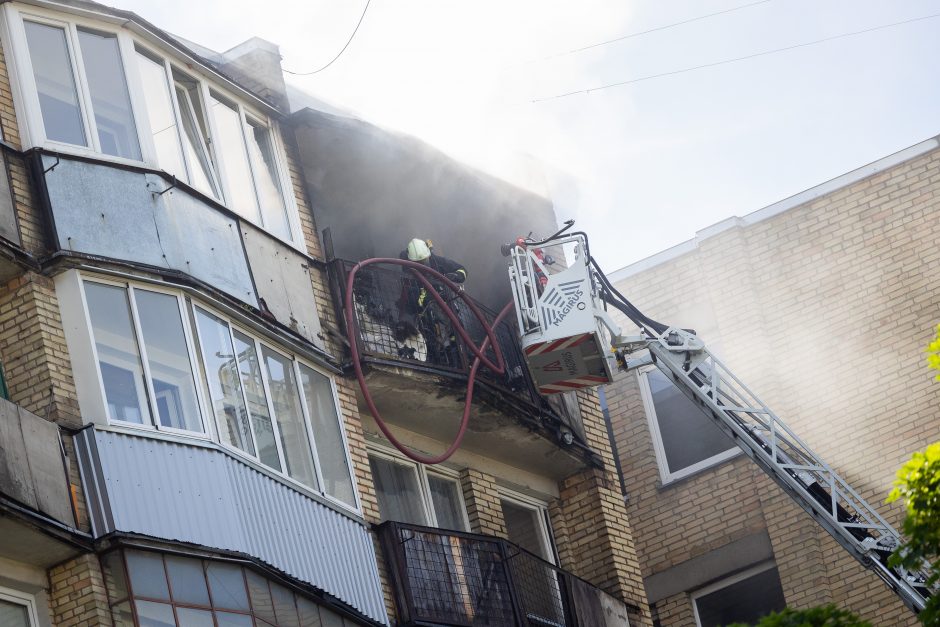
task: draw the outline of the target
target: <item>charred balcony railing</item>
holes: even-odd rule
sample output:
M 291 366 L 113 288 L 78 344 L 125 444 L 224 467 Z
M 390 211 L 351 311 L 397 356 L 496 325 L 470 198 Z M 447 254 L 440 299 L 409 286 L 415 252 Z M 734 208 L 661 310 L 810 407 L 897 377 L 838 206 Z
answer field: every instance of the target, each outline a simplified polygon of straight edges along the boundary
M 378 526 L 377 533 L 387 562 L 402 625 L 484 626 L 493 627 L 602 627 L 605 623 L 600 598 L 607 595 L 584 581 L 508 541 L 491 536 L 438 529 L 390 521 Z
M 431 297 L 426 298 L 427 307 L 418 303 L 422 288 L 410 271 L 397 267 L 381 267 L 371 266 L 358 271 L 354 289 L 357 329 L 356 337 L 360 354 L 376 360 L 396 362 L 402 366 L 463 378 L 469 373 L 473 356 L 458 339 L 448 318 Z M 511 320 L 504 320 L 493 329 L 507 367 L 501 376 L 482 366 L 478 372 L 478 382 L 524 402 L 530 412 L 537 415 L 554 415 L 563 424 L 569 427 L 574 435 L 583 440 L 583 429 L 576 403 L 560 394 L 547 398 L 539 394 L 527 370 L 513 316 Z M 443 288 L 441 293 L 476 344 L 481 345 L 486 336 L 483 327 L 462 300 Z M 347 275 L 355 262 L 337 259 L 329 262 L 333 294 L 337 310 L 341 313 Z M 474 299 L 475 303 L 490 324 L 496 319 L 495 313 Z M 491 348 L 489 354 L 496 357 Z

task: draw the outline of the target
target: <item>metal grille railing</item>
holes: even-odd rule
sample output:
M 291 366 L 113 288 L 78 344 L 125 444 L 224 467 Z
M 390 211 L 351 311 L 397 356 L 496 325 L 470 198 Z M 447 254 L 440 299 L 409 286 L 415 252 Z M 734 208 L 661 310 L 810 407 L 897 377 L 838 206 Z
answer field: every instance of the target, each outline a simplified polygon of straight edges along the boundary
M 490 536 L 438 529 L 391 521 L 378 525 L 377 534 L 390 571 L 401 625 L 429 625 L 510 627 L 596 627 L 597 596 L 584 593 L 594 588 L 588 583 L 508 541 Z
M 466 375 L 472 364 L 472 355 L 457 337 L 449 320 L 433 299 L 428 298 L 429 305 L 423 307 L 418 304 L 421 287 L 409 270 L 369 266 L 358 272 L 354 292 L 355 311 L 360 353 L 367 356 L 401 362 L 415 367 Z M 566 403 L 560 398 L 546 399 L 539 394 L 528 372 L 513 319 L 503 321 L 495 327 L 495 334 L 506 365 L 505 374 L 499 375 L 482 366 L 478 376 L 480 380 L 525 402 L 535 411 L 546 410 L 556 415 L 579 436 L 583 433 L 579 417 L 572 409 L 573 403 Z M 472 339 L 479 345 L 485 339 L 485 331 L 470 309 L 460 299 L 444 291 L 443 295 Z M 330 262 L 330 274 L 334 299 L 339 313 L 342 309 L 347 275 L 354 263 L 338 259 Z M 496 314 L 475 300 L 489 324 L 496 319 Z M 491 348 L 488 355 L 496 357 Z

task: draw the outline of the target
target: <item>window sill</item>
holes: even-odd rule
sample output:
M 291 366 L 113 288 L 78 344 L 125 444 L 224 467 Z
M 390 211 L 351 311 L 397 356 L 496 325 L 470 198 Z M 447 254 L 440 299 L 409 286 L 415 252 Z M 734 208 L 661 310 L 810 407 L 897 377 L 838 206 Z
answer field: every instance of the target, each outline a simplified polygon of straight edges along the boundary
M 744 454 L 742 450 L 735 448 L 721 454 L 721 457 L 689 472 L 663 479 L 662 475 L 656 485 L 657 491 L 666 491 L 684 483 L 705 473 L 718 468 L 739 458 Z
M 169 433 L 151 428 L 138 428 L 130 426 L 111 424 L 89 424 L 84 428 L 93 428 L 99 431 L 109 431 L 146 439 L 156 439 L 220 452 L 280 483 L 310 498 L 318 503 L 363 525 L 369 526 L 360 511 L 332 497 L 314 490 L 272 470 L 237 449 L 196 434 Z

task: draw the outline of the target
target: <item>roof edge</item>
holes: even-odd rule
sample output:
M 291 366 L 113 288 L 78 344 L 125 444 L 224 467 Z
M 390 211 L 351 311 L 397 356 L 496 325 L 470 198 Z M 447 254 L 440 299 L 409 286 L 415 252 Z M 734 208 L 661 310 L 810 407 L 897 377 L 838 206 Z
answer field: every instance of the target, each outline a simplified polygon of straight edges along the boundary
M 887 169 L 920 156 L 940 147 L 940 135 L 918 143 L 774 203 L 752 212 L 742 217 L 732 216 L 697 231 L 694 237 L 614 271 L 609 276 L 610 282 L 617 282 L 696 250 L 702 242 L 732 228 L 749 226 L 780 214 L 823 196 L 858 182 Z

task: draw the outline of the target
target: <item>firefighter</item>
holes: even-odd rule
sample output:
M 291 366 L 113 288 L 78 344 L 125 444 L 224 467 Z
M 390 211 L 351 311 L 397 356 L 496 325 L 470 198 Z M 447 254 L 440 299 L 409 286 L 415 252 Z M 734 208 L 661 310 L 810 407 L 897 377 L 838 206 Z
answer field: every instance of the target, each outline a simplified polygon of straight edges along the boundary
M 450 321 L 429 307 L 434 300 L 423 286 L 413 285 L 403 291 L 401 308 L 403 315 L 396 328 L 396 339 L 401 343 L 420 332 L 427 344 L 427 359 L 437 364 L 453 367 L 460 367 L 460 361 L 457 340 L 451 328 Z M 463 265 L 455 261 L 433 253 L 431 241 L 414 237 L 408 244 L 406 250 L 401 252 L 400 258 L 424 264 L 442 274 L 454 283 L 463 284 L 467 277 L 467 272 Z M 445 294 L 448 290 L 438 281 L 428 278 L 439 293 L 447 299 L 452 309 L 460 312 L 453 296 Z

